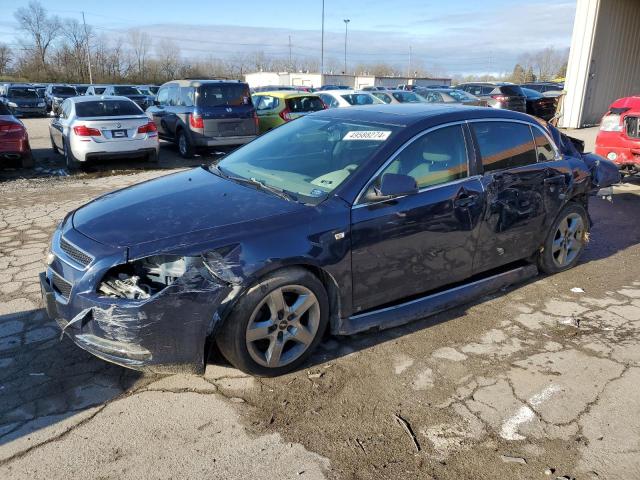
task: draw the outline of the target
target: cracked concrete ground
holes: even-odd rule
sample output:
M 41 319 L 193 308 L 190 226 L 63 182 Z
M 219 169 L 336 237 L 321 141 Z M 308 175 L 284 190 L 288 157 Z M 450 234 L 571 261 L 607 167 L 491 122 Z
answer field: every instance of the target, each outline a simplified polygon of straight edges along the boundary
M 402 328 L 344 338 L 327 338 L 306 369 L 276 379 L 254 379 L 212 358 L 203 377 L 178 376 L 166 377 L 147 376 L 101 362 L 63 338 L 41 310 L 37 280 L 51 230 L 67 211 L 98 194 L 163 173 L 150 171 L 126 176 L 9 181 L 0 186 L 0 478 L 194 478 L 303 478 L 538 479 L 542 478 L 615 479 L 640 478 L 640 226 L 637 222 L 640 205 L 640 183 L 636 179 L 617 188 L 614 204 L 593 200 L 591 212 L 595 222 L 587 252 L 577 268 L 552 277 L 540 277 L 526 284 Z M 396 414 L 406 421 L 420 449 L 396 418 Z

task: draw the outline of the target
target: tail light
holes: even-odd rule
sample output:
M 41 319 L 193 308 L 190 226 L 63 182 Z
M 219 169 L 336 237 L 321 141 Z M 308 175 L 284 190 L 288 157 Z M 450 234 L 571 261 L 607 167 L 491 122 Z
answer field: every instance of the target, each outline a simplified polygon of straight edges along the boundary
M 150 122 L 146 124 L 145 125 L 139 126 L 137 132 L 140 133 L 153 133 L 157 132 L 157 128 L 154 122 Z
M 288 107 L 279 113 L 279 116 L 286 122 L 292 120 L 291 113 L 292 113 L 289 109 Z
M 9 122 L 7 123 L 1 123 L 0 126 L 0 133 L 13 133 L 22 132 L 23 130 L 23 126 L 17 123 Z
M 189 122 L 191 127 L 195 129 L 204 129 L 204 124 L 203 117 L 195 113 L 190 116 Z
M 99 129 L 93 128 L 88 127 L 84 125 L 74 126 L 73 129 L 74 133 L 78 136 L 85 137 L 94 137 L 101 136 L 101 132 Z
M 492 95 L 491 97 L 495 100 L 499 102 L 507 102 L 509 99 L 509 97 L 504 95 Z
M 601 122 L 600 129 L 601 131 L 614 132 L 622 131 L 622 127 L 621 116 L 617 114 L 610 114 L 604 116 Z

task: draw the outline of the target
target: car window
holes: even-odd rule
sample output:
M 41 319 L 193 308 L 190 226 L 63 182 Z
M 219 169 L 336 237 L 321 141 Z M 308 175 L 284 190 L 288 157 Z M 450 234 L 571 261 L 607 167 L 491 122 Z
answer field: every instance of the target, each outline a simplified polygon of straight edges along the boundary
M 320 98 L 316 96 L 305 96 L 303 97 L 296 97 L 287 99 L 286 102 L 288 109 L 292 112 L 313 112 L 322 110 L 325 108 Z
M 257 97 L 256 109 L 261 111 L 264 110 L 268 110 L 275 109 L 279 104 L 279 99 L 275 97 L 267 95 L 262 95 Z
M 530 128 L 528 125 L 514 122 L 478 122 L 472 124 L 480 152 L 485 173 L 490 171 L 514 168 L 536 163 L 537 156 Z
M 54 86 L 51 88 L 51 92 L 55 95 L 76 95 L 77 93 L 75 89 L 76 88 L 71 87 L 61 86 Z
M 178 102 L 180 106 L 185 106 L 190 107 L 194 106 L 195 94 L 195 89 L 191 87 L 180 87 L 179 98 L 179 102 Z
M 228 106 L 234 106 L 249 105 L 252 103 L 248 85 L 241 83 L 214 83 L 210 84 L 202 84 L 198 89 L 196 102 L 198 106 L 203 107 Z
M 333 96 L 326 94 L 321 94 L 320 97 L 325 104 L 330 108 L 335 108 L 339 107 L 339 103 L 337 99 L 336 100 Z
M 380 100 L 387 104 L 391 103 L 392 101 L 392 99 L 388 94 L 384 93 L 376 92 L 372 92 L 372 96 L 373 95 Z
M 102 101 L 96 101 L 80 102 L 76 104 L 76 114 L 78 118 L 101 117 L 135 115 L 143 114 L 143 112 L 134 102 L 126 100 L 106 100 Z
M 355 93 L 351 94 L 345 94 L 340 96 L 345 100 L 351 105 L 369 105 L 373 104 L 378 103 L 374 97 L 368 93 Z
M 180 89 L 177 85 L 172 85 L 168 87 L 168 94 L 167 105 L 171 106 L 175 106 L 178 105 L 179 101 L 179 97 Z
M 468 167 L 466 143 L 461 125 L 454 125 L 435 130 L 419 138 L 403 150 L 389 165 L 383 172 L 380 178 L 386 173 L 403 174 L 414 178 L 419 188 L 424 188 L 468 177 Z
M 453 89 L 446 92 L 446 93 L 452 97 L 457 101 L 461 102 L 474 100 L 474 98 L 469 94 L 463 91 L 455 89 Z
M 156 98 L 157 102 L 161 105 L 167 105 L 168 103 L 168 97 L 169 89 L 166 87 L 164 87 L 159 90 Z
M 432 103 L 440 103 L 444 102 L 444 100 L 441 94 L 437 92 L 425 92 L 423 95 L 427 102 Z
M 484 86 L 480 87 L 480 93 L 477 95 L 491 95 L 496 89 L 496 87 L 492 86 Z M 473 91 L 469 93 L 471 93 L 474 95 L 476 95 Z
M 116 86 L 112 88 L 116 96 L 117 95 L 139 95 L 140 93 L 137 89 L 137 88 L 130 86 Z
M 62 118 L 66 119 L 69 118 L 71 111 L 71 101 L 69 100 L 65 100 L 61 106 L 61 114 Z
M 402 103 L 420 103 L 425 102 L 425 99 L 421 96 L 413 92 L 409 91 L 401 91 L 392 93 L 393 97 L 398 101 Z
M 537 154 L 538 163 L 539 162 L 555 161 L 556 153 L 550 141 L 540 130 L 536 128 L 532 128 Z

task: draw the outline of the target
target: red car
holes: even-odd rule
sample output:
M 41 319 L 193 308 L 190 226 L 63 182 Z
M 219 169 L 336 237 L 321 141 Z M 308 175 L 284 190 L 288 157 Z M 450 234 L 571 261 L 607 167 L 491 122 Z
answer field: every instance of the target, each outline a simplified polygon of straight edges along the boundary
M 632 96 L 616 100 L 609 108 L 602 120 L 599 133 L 596 139 L 596 153 L 616 163 L 621 171 L 629 174 L 640 173 L 640 96 Z
M 0 165 L 7 160 L 11 161 L 20 160 L 22 167 L 33 167 L 34 163 L 26 129 L 23 123 L 12 114 L 5 105 L 0 103 Z

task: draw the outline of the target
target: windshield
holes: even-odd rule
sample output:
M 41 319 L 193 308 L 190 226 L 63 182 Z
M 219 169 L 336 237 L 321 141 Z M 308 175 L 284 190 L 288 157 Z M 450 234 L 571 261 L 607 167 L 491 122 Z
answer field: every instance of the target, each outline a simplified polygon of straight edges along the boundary
M 10 88 L 8 92 L 8 97 L 13 98 L 37 98 L 38 96 L 35 89 L 31 88 Z
M 140 93 L 137 88 L 130 86 L 116 86 L 115 88 L 114 86 L 114 91 L 115 95 L 139 95 Z
M 76 116 L 80 118 L 89 117 L 99 117 L 122 116 L 140 115 L 144 113 L 134 102 L 127 100 L 106 100 L 104 101 L 96 101 L 80 102 L 76 104 Z
M 343 99 L 347 101 L 351 105 L 366 105 L 377 104 L 382 103 L 370 94 L 366 93 L 355 93 L 353 94 L 349 94 L 341 95 Z
M 73 96 L 77 95 L 76 89 L 72 87 L 60 86 L 56 86 L 52 87 L 52 94 L 57 95 L 66 95 Z
M 407 91 L 403 91 L 399 92 L 395 92 L 391 95 L 398 101 L 402 103 L 419 103 L 426 102 L 425 98 L 413 92 Z
M 251 105 L 251 99 L 248 85 L 240 83 L 217 83 L 213 84 L 204 84 L 199 87 L 197 96 L 196 105 L 200 107 L 231 106 Z
M 230 154 L 217 165 L 221 172 L 229 176 L 255 180 L 292 194 L 308 203 L 318 203 L 334 190 L 369 160 L 388 140 L 397 131 L 398 127 L 382 124 L 354 122 L 347 120 L 328 119 L 311 116 L 293 121 L 273 130 Z
M 154 86 L 150 87 L 149 88 L 149 89 L 154 95 L 158 93 L 160 87 Z
M 106 87 L 94 87 L 94 90 L 95 94 L 100 95 L 98 94 L 103 94 L 106 89 Z
M 88 86 L 76 86 L 75 88 L 77 92 L 77 93 L 82 94 L 86 92 L 88 88 Z

